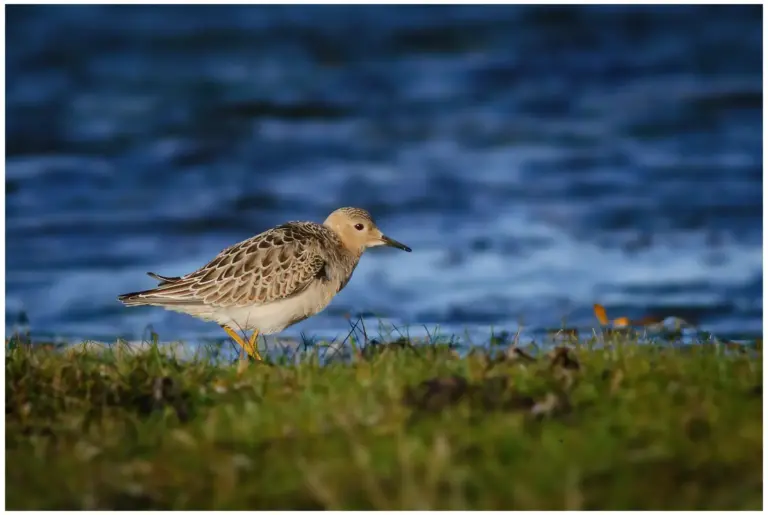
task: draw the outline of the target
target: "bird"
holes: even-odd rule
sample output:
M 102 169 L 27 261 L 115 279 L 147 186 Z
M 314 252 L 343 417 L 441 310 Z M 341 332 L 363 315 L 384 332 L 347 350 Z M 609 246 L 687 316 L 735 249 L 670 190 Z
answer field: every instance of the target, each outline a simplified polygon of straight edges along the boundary
M 185 275 L 172 277 L 146 272 L 159 283 L 156 288 L 119 295 L 117 299 L 127 306 L 156 306 L 216 323 L 255 360 L 263 360 L 255 346 L 259 334 L 274 334 L 321 312 L 348 283 L 365 250 L 372 247 L 387 246 L 410 252 L 411 248 L 383 234 L 368 211 L 354 207 L 342 207 L 329 214 L 322 224 L 308 221 L 292 221 L 279 225 L 224 249 L 204 266 Z M 247 342 L 234 331 L 234 327 L 253 333 Z

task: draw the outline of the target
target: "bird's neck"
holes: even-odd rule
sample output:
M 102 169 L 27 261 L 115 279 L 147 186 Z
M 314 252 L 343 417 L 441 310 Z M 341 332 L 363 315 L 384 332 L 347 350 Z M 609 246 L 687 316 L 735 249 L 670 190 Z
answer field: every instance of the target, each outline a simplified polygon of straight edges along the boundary
M 360 259 L 362 252 L 356 252 L 348 250 L 346 247 L 343 247 L 339 254 L 340 260 L 340 266 L 338 271 L 338 275 L 335 276 L 337 282 L 336 285 L 336 291 L 337 293 L 343 289 L 348 283 Z
M 365 249 L 363 248 L 351 248 L 344 246 L 342 246 L 345 263 L 348 266 L 352 269 L 357 265 Z

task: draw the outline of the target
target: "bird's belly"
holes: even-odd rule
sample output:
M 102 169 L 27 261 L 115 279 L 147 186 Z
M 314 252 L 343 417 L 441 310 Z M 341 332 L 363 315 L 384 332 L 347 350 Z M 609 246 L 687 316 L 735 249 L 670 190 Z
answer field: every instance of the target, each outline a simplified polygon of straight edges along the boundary
M 256 330 L 263 334 L 270 334 L 279 332 L 292 325 L 316 314 L 323 310 L 330 302 L 333 296 L 320 289 L 310 287 L 309 289 L 296 296 L 262 305 L 231 308 L 221 308 L 217 313 L 217 321 L 245 331 Z

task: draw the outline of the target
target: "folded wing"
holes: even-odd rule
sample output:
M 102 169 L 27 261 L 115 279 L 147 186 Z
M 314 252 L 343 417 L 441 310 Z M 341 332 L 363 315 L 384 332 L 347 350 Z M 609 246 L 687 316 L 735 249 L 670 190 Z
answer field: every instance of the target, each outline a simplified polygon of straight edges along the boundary
M 324 280 L 327 276 L 325 254 L 317 236 L 317 231 L 310 224 L 293 222 L 279 226 L 224 250 L 205 266 L 194 272 L 177 278 L 159 276 L 155 278 L 165 281 L 154 289 L 123 295 L 117 298 L 128 305 L 207 305 L 213 307 L 259 305 L 290 297 L 302 292 L 317 280 Z

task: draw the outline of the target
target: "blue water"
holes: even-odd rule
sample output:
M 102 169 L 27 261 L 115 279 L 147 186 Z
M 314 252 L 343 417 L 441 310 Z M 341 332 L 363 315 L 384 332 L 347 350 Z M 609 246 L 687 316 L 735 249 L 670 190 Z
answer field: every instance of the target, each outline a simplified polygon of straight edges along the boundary
M 404 327 L 474 335 L 503 330 L 536 333 L 552 326 L 593 326 L 592 302 L 604 303 L 611 316 L 677 315 L 723 337 L 755 336 L 762 329 L 762 6 L 650 7 L 494 7 L 8 6 L 6 32 L 6 331 L 25 313 L 34 335 L 70 338 L 140 338 L 150 325 L 164 339 L 224 337 L 219 327 L 157 308 L 124 308 L 115 296 L 155 285 L 145 271 L 175 276 L 198 268 L 226 246 L 290 219 L 322 220 L 332 209 L 346 204 L 369 208 L 385 232 L 413 247 L 413 254 L 378 248 L 365 255 L 351 282 L 325 312 L 285 331 L 285 335 L 337 336 L 350 326 L 345 314 L 369 316 L 369 332 L 376 332 L 374 317 Z

